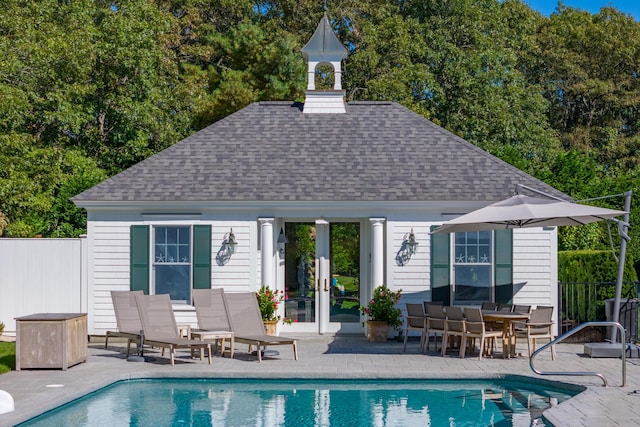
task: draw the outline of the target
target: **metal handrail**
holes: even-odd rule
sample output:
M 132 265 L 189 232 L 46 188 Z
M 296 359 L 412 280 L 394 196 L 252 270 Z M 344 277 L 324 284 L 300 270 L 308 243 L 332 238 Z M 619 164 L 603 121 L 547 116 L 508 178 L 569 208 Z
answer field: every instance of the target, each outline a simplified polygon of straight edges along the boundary
M 607 387 L 608 383 L 604 375 L 594 372 L 556 372 L 552 371 L 546 372 L 541 371 L 535 368 L 533 361 L 537 354 L 543 351 L 549 347 L 558 343 L 566 339 L 566 338 L 587 327 L 598 326 L 608 326 L 617 327 L 621 335 L 621 342 L 622 378 L 622 387 L 626 386 L 626 342 L 625 331 L 623 327 L 620 323 L 611 321 L 593 321 L 584 323 L 572 329 L 536 350 L 530 357 L 529 363 L 531 369 L 535 374 L 542 375 L 554 375 L 577 376 L 596 376 L 602 379 L 605 387 Z

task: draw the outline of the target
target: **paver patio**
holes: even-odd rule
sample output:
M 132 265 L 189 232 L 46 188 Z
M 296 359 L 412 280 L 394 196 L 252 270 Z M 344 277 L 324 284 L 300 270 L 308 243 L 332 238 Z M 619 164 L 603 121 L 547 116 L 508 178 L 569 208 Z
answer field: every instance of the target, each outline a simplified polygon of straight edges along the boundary
M 276 348 L 280 354 L 258 363 L 256 357 L 246 354 L 247 345 L 238 344 L 235 359 L 215 357 L 211 366 L 198 359 L 189 359 L 186 351 L 177 353 L 176 366 L 169 365 L 169 360 L 154 350 L 144 353 L 153 360 L 146 362 L 127 362 L 124 357 L 125 343 L 115 341 L 105 350 L 101 342 L 90 342 L 88 361 L 65 370 L 27 370 L 0 375 L 0 389 L 7 391 L 15 398 L 16 411 L 0 416 L 0 426 L 11 426 L 118 380 L 137 378 L 182 377 L 231 378 L 328 378 L 411 378 L 415 379 L 470 378 L 499 378 L 509 375 L 519 375 L 537 379 L 559 381 L 586 386 L 587 390 L 577 396 L 546 411 L 543 415 L 556 426 L 620 426 L 637 425 L 639 421 L 634 409 L 640 402 L 640 394 L 633 391 L 640 389 L 640 359 L 627 359 L 627 387 L 621 387 L 621 359 L 590 359 L 582 355 L 583 346 L 578 344 L 558 344 L 556 361 L 551 361 L 550 352 L 541 353 L 536 359 L 536 366 L 543 371 L 593 371 L 603 373 L 611 386 L 604 388 L 601 380 L 595 377 L 537 376 L 530 371 L 528 357 L 518 357 L 513 359 L 469 357 L 461 360 L 455 355 L 442 357 L 432 349 L 427 355 L 420 354 L 417 341 L 409 342 L 407 353 L 402 353 L 402 342 L 369 343 L 361 335 L 299 335 L 299 361 L 294 361 L 292 351 L 287 348 Z M 518 343 L 517 352 L 526 353 L 526 344 Z

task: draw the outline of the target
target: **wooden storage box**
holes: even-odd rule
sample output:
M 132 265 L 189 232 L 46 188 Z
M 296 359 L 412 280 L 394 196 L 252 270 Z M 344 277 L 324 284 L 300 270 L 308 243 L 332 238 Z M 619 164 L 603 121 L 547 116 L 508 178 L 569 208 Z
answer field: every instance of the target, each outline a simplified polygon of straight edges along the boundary
M 16 370 L 36 368 L 61 369 L 66 371 L 69 367 L 87 360 L 87 315 L 80 313 L 42 313 L 16 318 Z

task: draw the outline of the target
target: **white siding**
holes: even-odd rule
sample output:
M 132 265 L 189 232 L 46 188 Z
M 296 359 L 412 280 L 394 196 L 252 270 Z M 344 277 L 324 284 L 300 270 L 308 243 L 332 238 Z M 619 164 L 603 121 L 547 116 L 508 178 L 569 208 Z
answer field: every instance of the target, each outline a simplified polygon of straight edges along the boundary
M 89 232 L 93 242 L 90 259 L 90 270 L 94 274 L 89 278 L 93 292 L 93 309 L 89 318 L 89 334 L 105 334 L 107 330 L 116 330 L 116 322 L 110 295 L 110 291 L 114 290 L 125 291 L 129 289 L 130 222 L 114 221 L 112 222 L 93 222 Z
M 557 298 L 557 262 L 556 229 L 546 230 L 539 228 L 527 228 L 523 229 L 515 229 L 513 235 L 513 271 L 514 283 L 527 282 L 521 289 L 514 289 L 514 303 L 530 305 L 555 305 Z
M 403 222 L 395 221 L 387 223 L 387 261 L 388 271 L 387 276 L 389 280 L 388 286 L 392 289 L 401 289 L 403 294 L 402 303 L 404 309 L 404 302 L 419 302 L 431 300 L 430 291 L 430 223 L 410 222 Z M 411 232 L 412 228 L 418 245 L 416 253 L 402 264 L 397 258 L 400 253 L 404 236 Z
M 116 330 L 116 322 L 110 295 L 111 290 L 128 290 L 130 285 L 130 225 L 144 223 L 129 221 L 91 221 L 89 229 L 93 248 L 90 258 L 90 280 L 92 291 L 92 313 L 89 317 L 89 333 L 95 335 L 103 335 L 109 330 Z M 256 289 L 255 247 L 250 236 L 255 236 L 255 221 L 186 221 L 163 221 L 143 222 L 147 225 L 186 224 L 207 224 L 212 226 L 212 287 L 223 287 L 228 290 L 249 291 Z M 222 243 L 229 230 L 232 229 L 238 243 L 236 251 L 225 264 L 218 262 L 217 255 L 223 250 Z M 173 304 L 177 324 L 197 325 L 194 307 L 190 305 Z
M 252 226 L 254 222 L 245 221 L 232 223 L 228 222 L 221 223 L 219 222 L 212 223 L 212 287 L 222 287 L 227 290 L 238 291 L 248 291 L 255 290 L 255 268 L 252 268 L 253 255 L 255 246 L 251 237 L 253 234 Z M 231 227 L 238 243 L 235 252 L 224 265 L 219 265 L 217 255 L 223 251 L 222 244 L 225 234 L 229 232 Z

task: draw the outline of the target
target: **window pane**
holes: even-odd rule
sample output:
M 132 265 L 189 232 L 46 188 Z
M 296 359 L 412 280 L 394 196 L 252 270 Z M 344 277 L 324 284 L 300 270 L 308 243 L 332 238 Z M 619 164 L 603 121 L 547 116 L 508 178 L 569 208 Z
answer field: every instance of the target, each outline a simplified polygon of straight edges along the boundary
M 177 242 L 177 238 L 178 228 L 168 227 L 166 229 L 166 240 L 167 244 L 176 244 Z
M 169 246 L 167 246 L 167 262 L 172 263 L 177 262 L 177 247 L 173 245 Z
M 155 262 L 157 263 L 161 263 L 166 262 L 167 258 L 166 249 L 166 245 L 156 244 L 155 247 Z
M 179 228 L 178 231 L 178 235 L 179 235 L 178 239 L 178 243 L 182 245 L 188 245 L 189 243 L 189 229 L 187 228 Z
M 178 248 L 178 256 L 179 262 L 183 263 L 187 263 L 190 262 L 190 249 L 189 245 L 180 245 Z
M 156 279 L 155 294 L 169 294 L 172 301 L 187 303 L 190 299 L 190 265 L 158 265 L 156 268 Z
M 156 244 L 165 244 L 166 242 L 166 227 L 156 227 L 155 230 L 155 240 Z
M 477 302 L 490 300 L 491 278 L 491 266 L 487 265 L 455 265 L 455 276 L 456 280 L 455 287 L 455 298 L 456 302 Z

